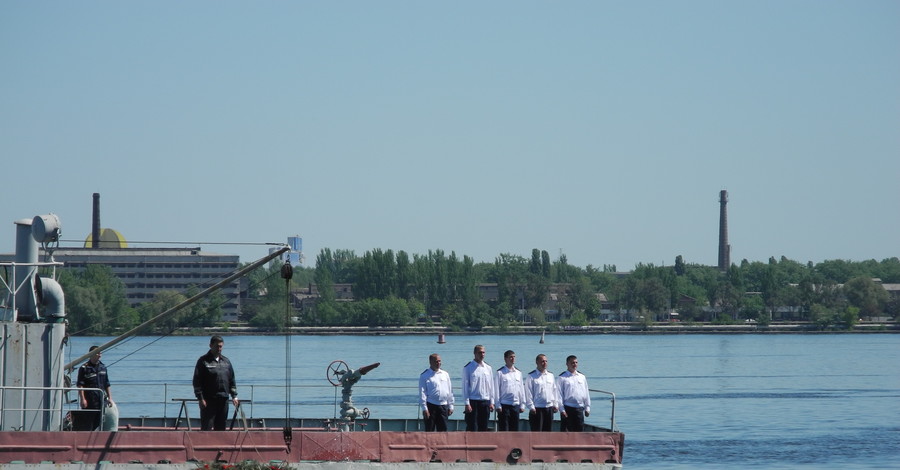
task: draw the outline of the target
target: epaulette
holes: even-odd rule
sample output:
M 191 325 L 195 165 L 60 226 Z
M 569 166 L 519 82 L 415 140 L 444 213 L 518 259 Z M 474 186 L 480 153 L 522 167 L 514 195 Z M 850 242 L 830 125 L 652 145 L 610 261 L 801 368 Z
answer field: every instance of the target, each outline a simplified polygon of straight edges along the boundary
M 528 373 L 531 374 L 537 372 L 537 370 L 535 369 L 530 372 Z
M 426 368 L 420 375 L 424 375 L 426 373 L 430 370 L 431 370 L 430 368 Z

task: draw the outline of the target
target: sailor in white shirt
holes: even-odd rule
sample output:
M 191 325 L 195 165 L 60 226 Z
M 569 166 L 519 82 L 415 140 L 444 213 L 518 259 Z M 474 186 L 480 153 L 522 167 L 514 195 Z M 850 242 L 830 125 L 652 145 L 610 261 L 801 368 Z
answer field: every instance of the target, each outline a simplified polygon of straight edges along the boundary
M 553 415 L 558 409 L 560 401 L 555 378 L 552 373 L 547 370 L 548 360 L 544 354 L 539 354 L 535 360 L 537 368 L 528 374 L 525 381 L 526 406 L 529 410 L 529 424 L 532 432 L 542 431 L 547 432 L 551 431 Z
M 561 431 L 582 432 L 584 425 L 584 418 L 590 414 L 590 396 L 586 377 L 581 373 L 577 371 L 578 361 L 576 356 L 571 355 L 566 358 L 567 370 L 558 376 L 558 387 L 563 407 L 561 411 Z
M 487 431 L 487 424 L 494 409 L 494 389 L 493 370 L 484 360 L 486 352 L 484 346 L 477 344 L 474 348 L 474 359 L 463 368 L 462 375 L 462 393 L 465 406 L 466 431 Z
M 521 372 L 515 366 L 515 352 L 508 349 L 504 354 L 505 366 L 498 369 L 494 376 L 495 381 L 494 388 L 496 393 L 494 401 L 498 414 L 498 431 L 519 431 L 520 414 L 525 408 L 525 390 Z
M 442 363 L 441 358 L 438 354 L 430 354 L 429 359 L 430 367 L 420 375 L 419 384 L 419 400 L 423 415 L 426 431 L 447 431 L 448 418 L 453 412 L 454 398 L 452 392 L 451 380 L 449 374 L 440 368 Z

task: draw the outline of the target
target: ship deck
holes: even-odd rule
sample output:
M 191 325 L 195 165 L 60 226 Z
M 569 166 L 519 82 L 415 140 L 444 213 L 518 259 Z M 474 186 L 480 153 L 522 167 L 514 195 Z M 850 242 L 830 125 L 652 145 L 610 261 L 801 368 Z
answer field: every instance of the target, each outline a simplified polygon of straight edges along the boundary
M 474 432 L 456 431 L 426 433 L 419 430 L 419 420 L 361 420 L 349 431 L 339 431 L 327 420 L 307 420 L 302 427 L 291 427 L 291 439 L 286 441 L 284 429 L 277 429 L 277 420 L 267 421 L 264 426 L 228 431 L 201 431 L 154 425 L 151 419 L 141 418 L 141 424 L 129 419 L 120 420 L 119 431 L 0 432 L 0 467 L 10 464 L 67 470 L 101 464 L 127 469 L 129 465 L 145 468 L 180 465 L 197 468 L 209 463 L 231 465 L 247 461 L 283 463 L 295 467 L 318 463 L 349 463 L 415 467 L 443 464 L 476 464 L 483 465 L 532 464 L 542 466 L 589 464 L 594 468 L 621 469 L 625 434 L 591 426 L 583 433 L 553 432 L 548 433 L 518 432 Z M 453 430 L 465 426 L 458 420 L 451 420 Z

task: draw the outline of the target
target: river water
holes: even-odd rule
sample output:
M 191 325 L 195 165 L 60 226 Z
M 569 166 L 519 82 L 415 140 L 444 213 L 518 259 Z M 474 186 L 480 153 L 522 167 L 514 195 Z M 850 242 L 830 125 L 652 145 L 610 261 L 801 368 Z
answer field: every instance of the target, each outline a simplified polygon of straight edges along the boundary
M 900 468 L 900 334 L 872 334 L 606 335 L 547 335 L 544 345 L 533 335 L 448 335 L 446 344 L 438 344 L 435 336 L 226 336 L 224 352 L 235 365 L 241 399 L 250 400 L 246 412 L 254 417 L 334 417 L 340 391 L 326 380 L 326 371 L 333 360 L 343 360 L 353 368 L 381 362 L 354 387 L 353 403 L 370 409 L 372 418 L 416 418 L 416 387 L 419 374 L 428 366 L 427 355 L 437 351 L 458 388 L 461 369 L 471 357 L 474 344 L 484 344 L 488 362 L 497 369 L 507 348 L 516 351 L 519 368 L 529 373 L 539 352 L 548 355 L 552 371 L 563 372 L 565 355 L 576 354 L 592 388 L 616 393 L 615 425 L 626 434 L 625 465 L 626 469 L 722 469 L 760 467 L 770 469 L 871 469 Z M 177 416 L 180 407 L 173 398 L 192 397 L 190 381 L 194 363 L 207 349 L 207 337 L 136 337 L 104 353 L 103 361 L 109 366 L 113 395 L 123 416 Z M 609 427 L 611 415 L 611 400 L 595 393 L 589 423 Z M 107 338 L 73 337 L 67 355 L 71 359 L 81 355 L 92 344 L 102 344 Z

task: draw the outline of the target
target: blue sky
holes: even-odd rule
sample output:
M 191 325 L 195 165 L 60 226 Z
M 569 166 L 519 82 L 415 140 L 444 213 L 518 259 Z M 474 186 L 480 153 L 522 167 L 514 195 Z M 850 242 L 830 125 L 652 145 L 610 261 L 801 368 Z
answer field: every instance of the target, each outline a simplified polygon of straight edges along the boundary
M 300 233 L 309 265 L 323 247 L 363 252 L 376 248 L 422 253 L 435 248 L 489 262 L 502 252 L 526 256 L 536 247 L 579 266 L 613 264 L 625 271 L 639 262 L 671 265 L 678 254 L 688 262 L 714 265 L 717 260 L 719 190 L 727 189 L 733 262 L 783 256 L 800 261 L 883 259 L 900 255 L 900 1 L 738 1 L 246 2 L 40 2 L 0 1 L 0 151 L 5 192 L 0 200 L 0 252 L 14 251 L 14 221 L 53 211 L 62 219 L 64 240 L 82 240 L 90 233 L 92 193 L 101 193 L 102 223 L 133 241 L 278 242 Z M 266 254 L 264 246 L 204 245 L 204 250 L 238 254 L 247 262 Z

